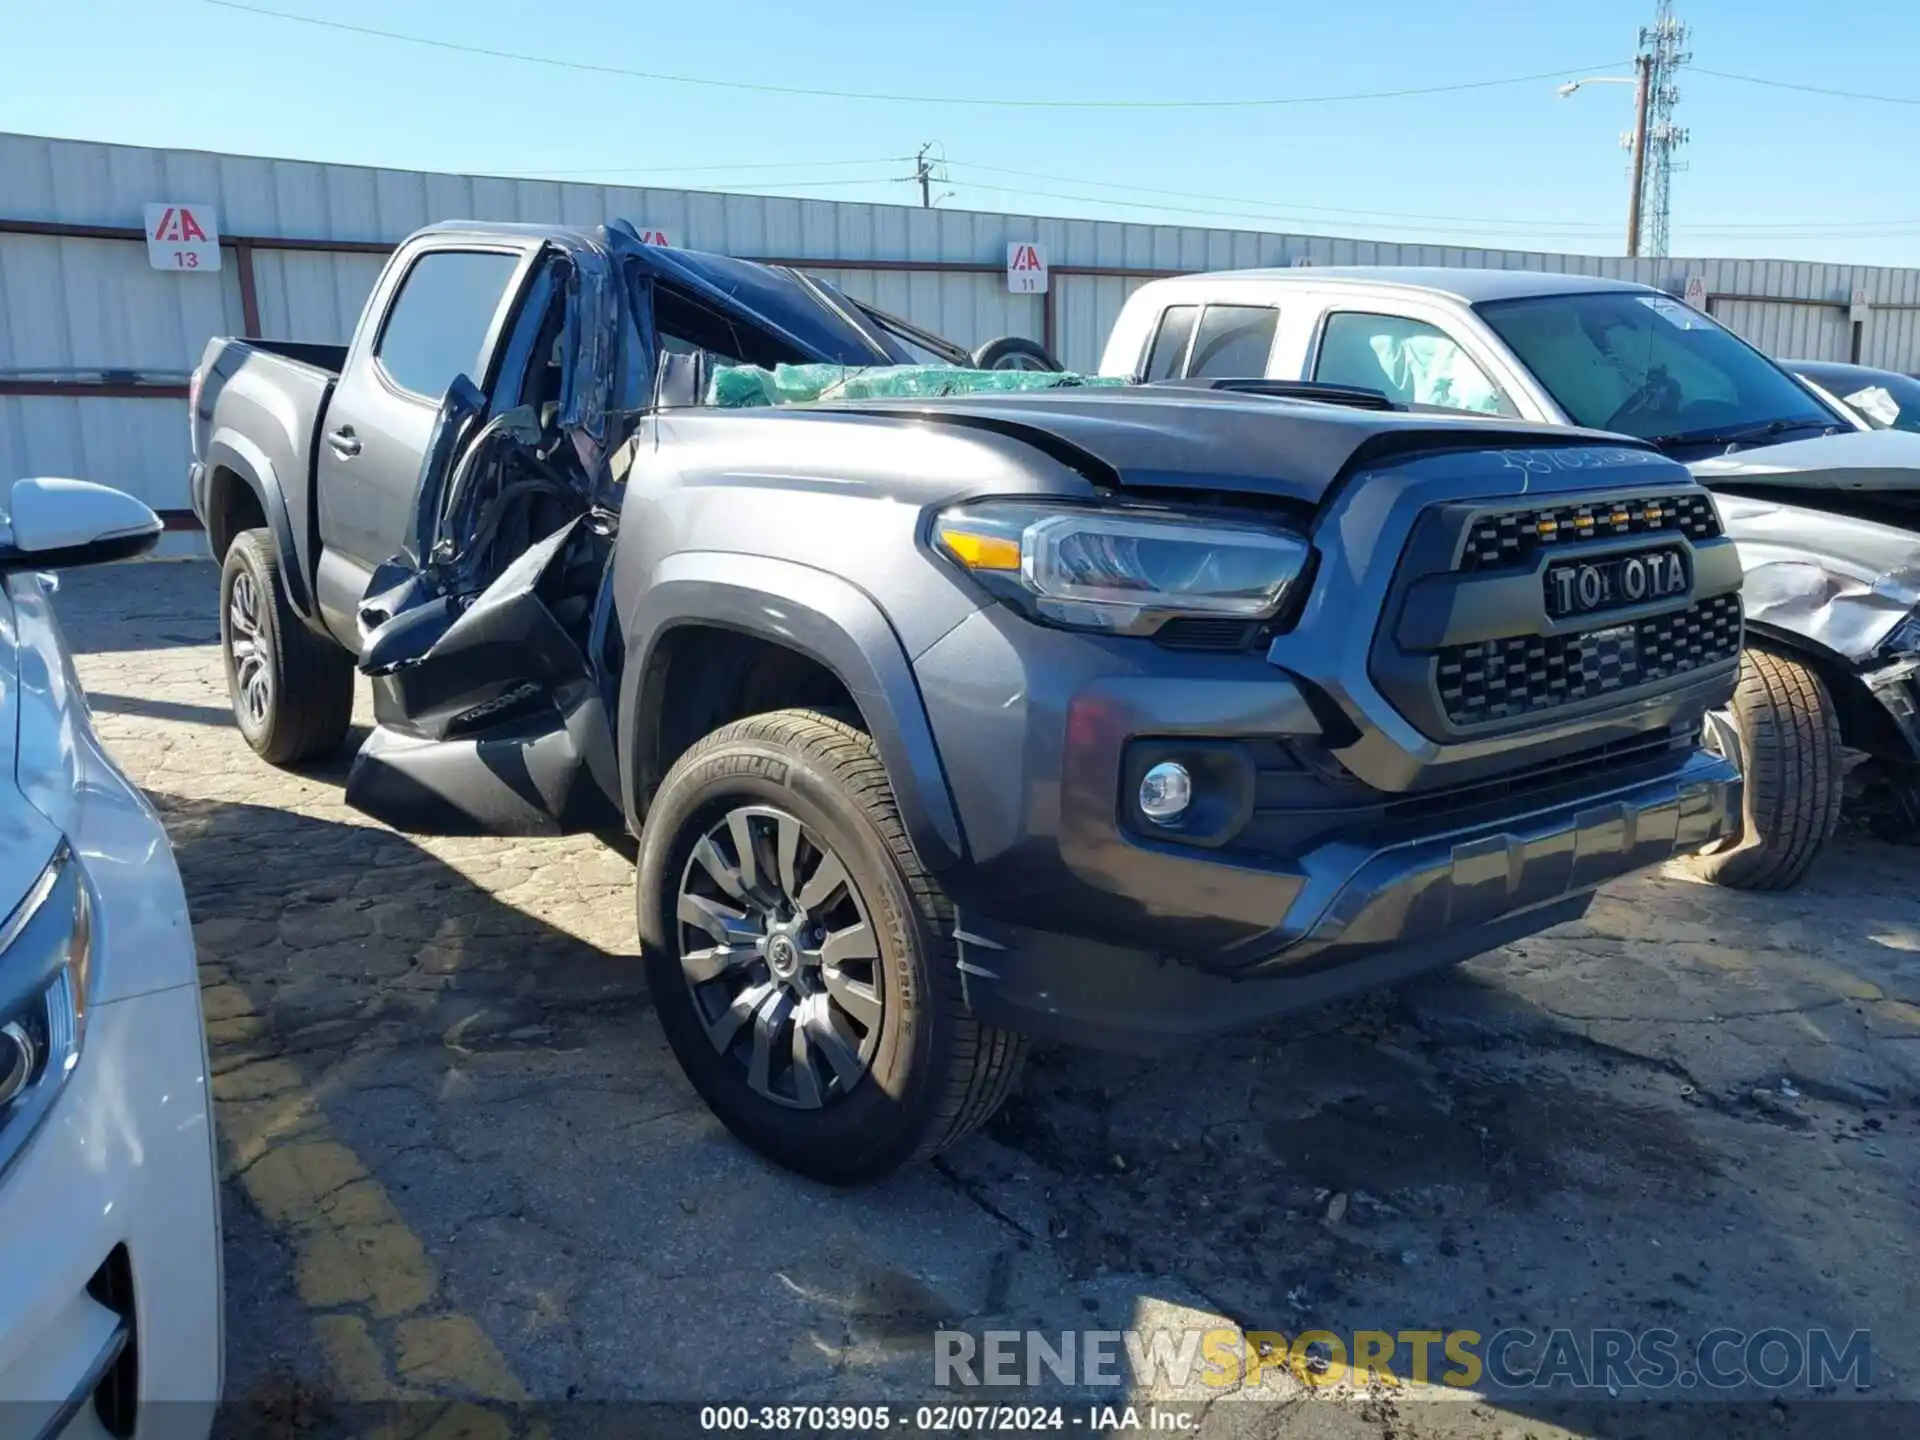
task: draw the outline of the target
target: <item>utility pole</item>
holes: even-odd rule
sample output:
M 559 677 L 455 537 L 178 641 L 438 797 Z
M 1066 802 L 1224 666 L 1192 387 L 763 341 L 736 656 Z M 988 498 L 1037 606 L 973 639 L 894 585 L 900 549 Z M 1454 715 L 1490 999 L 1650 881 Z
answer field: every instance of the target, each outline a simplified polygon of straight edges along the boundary
M 1658 0 L 1654 23 L 1639 32 L 1645 102 L 1637 127 L 1644 119 L 1643 144 L 1635 149 L 1634 163 L 1636 174 L 1644 173 L 1642 182 L 1636 185 L 1645 224 L 1640 250 L 1650 256 L 1665 257 L 1669 249 L 1671 176 L 1686 166 L 1673 153 L 1688 142 L 1690 132 L 1674 123 L 1674 112 L 1681 95 L 1675 82 L 1676 72 L 1690 62 L 1693 56 L 1684 48 L 1691 31 L 1674 16 L 1671 0 Z
M 1640 251 L 1649 117 L 1650 79 L 1653 58 L 1645 53 L 1636 57 L 1637 86 L 1636 91 L 1635 123 L 1632 142 L 1631 182 L 1626 239 L 1626 254 L 1628 258 L 1638 258 Z
M 921 146 L 916 159 L 916 172 L 915 177 L 920 187 L 923 208 L 932 208 L 931 187 L 933 176 L 933 167 L 928 155 L 933 146 L 931 141 Z
M 922 208 L 935 208 L 941 200 L 951 197 L 955 192 L 949 189 L 935 195 L 931 187 L 936 182 L 945 184 L 948 178 L 944 171 L 945 162 L 944 155 L 936 160 L 931 153 L 936 149 L 943 149 L 938 142 L 927 142 L 921 146 L 915 158 L 915 171 L 911 176 L 897 178 L 919 185 Z

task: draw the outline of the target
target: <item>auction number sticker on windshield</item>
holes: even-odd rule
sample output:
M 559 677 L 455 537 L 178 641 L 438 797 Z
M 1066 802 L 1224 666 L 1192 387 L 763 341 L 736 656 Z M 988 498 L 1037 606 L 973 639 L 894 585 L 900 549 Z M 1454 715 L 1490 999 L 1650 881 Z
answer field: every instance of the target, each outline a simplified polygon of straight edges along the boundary
M 1677 328 L 1687 330 L 1706 327 L 1701 316 L 1668 297 L 1663 295 L 1643 295 L 1636 297 L 1641 304 Z
M 1892 427 L 1900 417 L 1901 407 L 1890 392 L 1883 386 L 1869 386 L 1844 397 L 1847 403 L 1885 427 Z

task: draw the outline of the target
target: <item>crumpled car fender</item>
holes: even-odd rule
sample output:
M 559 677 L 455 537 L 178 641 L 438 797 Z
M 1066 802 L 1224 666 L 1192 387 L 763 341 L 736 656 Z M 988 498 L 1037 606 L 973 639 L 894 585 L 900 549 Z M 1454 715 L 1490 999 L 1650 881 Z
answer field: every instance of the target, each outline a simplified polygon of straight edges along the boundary
M 1920 603 L 1920 534 L 1873 522 L 1750 497 L 1721 494 L 1716 498 L 1729 535 L 1735 540 L 1745 572 L 1742 598 L 1749 626 L 1795 637 L 1852 667 L 1872 656 Z

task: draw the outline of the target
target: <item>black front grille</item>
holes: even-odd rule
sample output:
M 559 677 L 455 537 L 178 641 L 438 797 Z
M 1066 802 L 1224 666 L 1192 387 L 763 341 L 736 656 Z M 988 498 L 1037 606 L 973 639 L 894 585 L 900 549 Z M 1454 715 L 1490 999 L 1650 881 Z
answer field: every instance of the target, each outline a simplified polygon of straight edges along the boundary
M 1386 843 L 1411 833 L 1432 833 L 1447 826 L 1470 826 L 1511 817 L 1517 810 L 1552 806 L 1636 784 L 1685 764 L 1698 743 L 1697 732 L 1685 726 L 1657 730 L 1469 781 L 1413 792 L 1392 792 L 1375 789 L 1347 771 L 1323 751 L 1311 753 L 1272 740 L 1247 743 L 1257 765 L 1255 808 L 1250 822 L 1232 839 L 1234 847 L 1267 854 L 1300 855 L 1331 834 Z
M 1691 751 L 1696 743 L 1692 734 L 1663 732 L 1618 741 L 1479 781 L 1392 798 L 1383 809 L 1392 821 L 1469 816 L 1490 805 L 1523 797 L 1544 801 L 1564 793 L 1575 793 L 1599 780 L 1610 783 L 1630 781 L 1640 769 Z
M 1438 653 L 1436 675 L 1444 712 L 1454 725 L 1474 725 L 1528 715 L 1653 683 L 1734 658 L 1741 644 L 1742 618 L 1738 595 L 1727 594 L 1700 601 L 1682 610 L 1643 620 L 1555 636 L 1519 636 L 1444 648 Z
M 1481 517 L 1471 526 L 1458 569 L 1473 570 L 1525 562 L 1542 548 L 1561 549 L 1587 541 L 1639 534 L 1678 533 L 1696 541 L 1718 537 L 1723 531 L 1710 498 L 1703 492 L 1684 493 L 1530 508 Z

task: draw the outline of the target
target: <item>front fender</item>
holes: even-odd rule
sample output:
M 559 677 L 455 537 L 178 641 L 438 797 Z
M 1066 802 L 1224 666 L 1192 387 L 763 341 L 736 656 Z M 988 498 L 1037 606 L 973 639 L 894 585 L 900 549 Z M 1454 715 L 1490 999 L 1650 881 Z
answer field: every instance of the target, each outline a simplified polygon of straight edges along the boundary
M 1716 498 L 1729 535 L 1736 542 L 1744 572 L 1742 600 L 1749 626 L 1758 633 L 1798 640 L 1804 648 L 1852 670 L 1870 659 L 1893 631 L 1920 606 L 1920 536 L 1909 530 L 1844 515 L 1754 497 L 1721 495 Z
M 254 442 L 232 427 L 217 427 L 207 443 L 204 464 L 210 479 L 212 472 L 220 468 L 232 472 L 248 486 L 260 504 L 274 537 L 289 604 L 302 618 L 313 624 L 317 616 L 308 580 L 296 542 L 281 483 L 270 457 Z
M 884 763 L 908 834 L 924 866 L 935 871 L 960 863 L 966 853 L 957 813 L 908 657 L 886 616 L 866 593 L 838 576 L 790 561 L 732 552 L 686 552 L 667 557 L 628 610 L 627 648 L 619 695 L 622 800 L 629 825 L 638 834 L 646 809 L 631 759 L 639 717 L 646 713 L 641 692 L 656 648 L 675 627 L 691 624 L 715 625 L 763 638 L 805 654 L 835 675 L 854 699 Z

